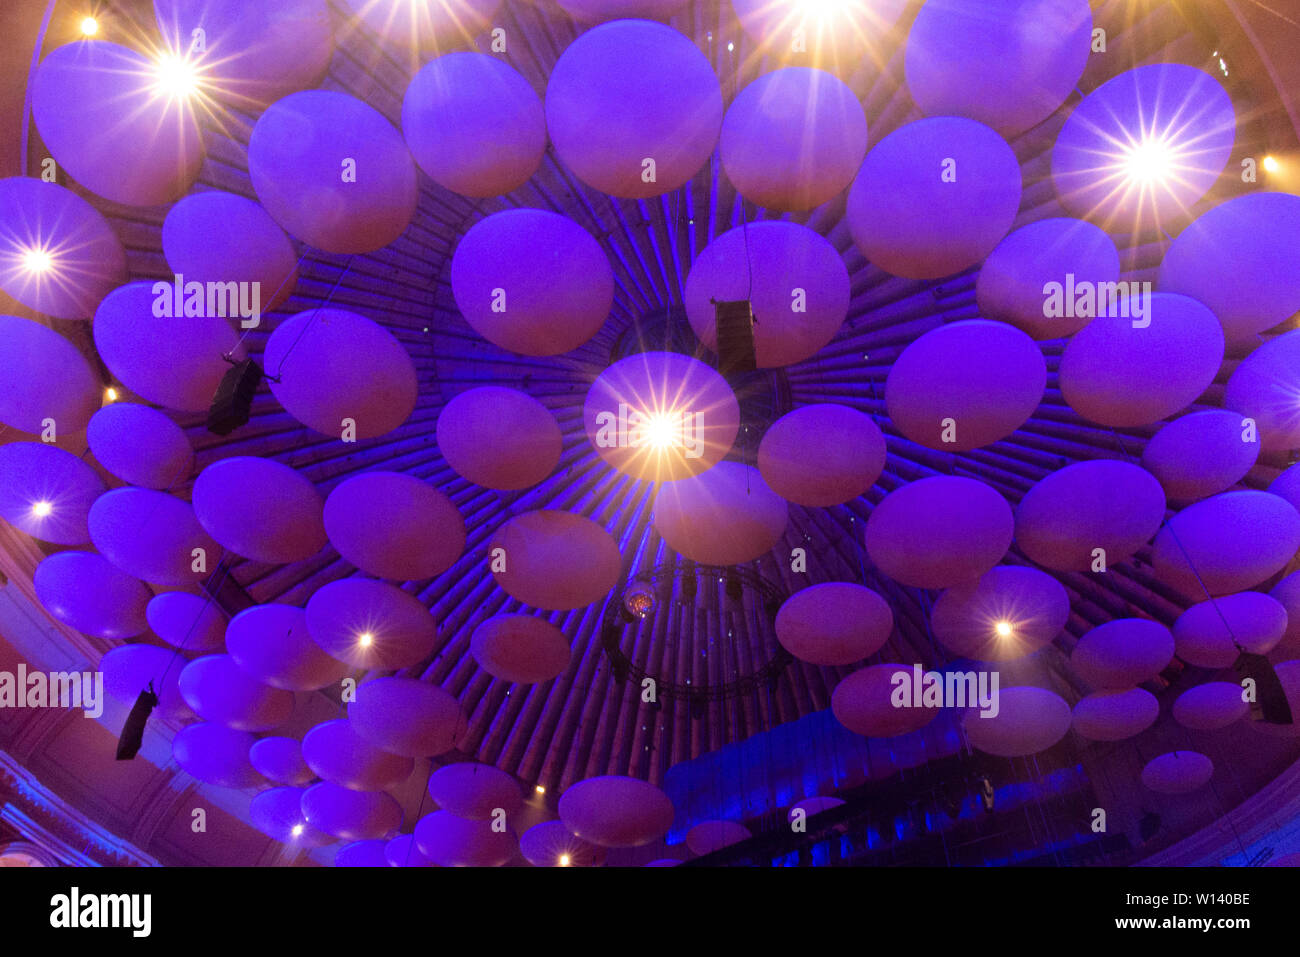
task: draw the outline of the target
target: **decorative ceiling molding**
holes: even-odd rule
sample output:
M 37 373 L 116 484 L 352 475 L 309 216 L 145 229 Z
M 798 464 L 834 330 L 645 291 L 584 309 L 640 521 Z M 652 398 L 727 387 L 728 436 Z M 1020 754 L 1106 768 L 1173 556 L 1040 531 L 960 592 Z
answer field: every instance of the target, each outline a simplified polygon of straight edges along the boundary
M 1218 866 L 1225 859 L 1241 853 L 1242 847 L 1250 845 L 1270 834 L 1281 823 L 1300 815 L 1300 761 L 1297 761 L 1249 798 L 1193 835 L 1140 862 L 1140 866 Z
M 0 751 L 0 799 L 5 802 L 0 812 L 0 818 L 29 840 L 51 853 L 62 863 L 78 866 L 159 866 L 159 861 L 92 821 L 42 784 L 6 751 Z

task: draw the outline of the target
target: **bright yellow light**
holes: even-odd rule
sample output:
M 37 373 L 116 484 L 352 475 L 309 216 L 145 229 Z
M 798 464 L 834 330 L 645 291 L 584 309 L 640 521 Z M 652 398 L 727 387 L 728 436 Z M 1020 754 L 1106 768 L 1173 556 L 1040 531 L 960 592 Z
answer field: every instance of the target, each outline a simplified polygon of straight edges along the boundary
M 1269 155 L 1264 157 L 1262 164 L 1265 170 L 1270 173 L 1276 173 L 1280 168 L 1280 164 L 1273 156 Z
M 675 444 L 677 431 L 674 418 L 671 414 L 657 413 L 649 417 L 645 427 L 645 437 L 649 444 L 656 449 L 665 449 Z
M 108 387 L 105 391 L 105 398 L 109 403 L 114 402 L 118 399 L 119 395 L 116 389 L 112 387 Z
M 570 865 L 571 861 L 570 855 L 566 854 L 562 854 L 559 858 L 559 866 L 566 867 Z
M 1013 633 L 1013 628 L 1010 622 L 1004 620 L 996 623 L 995 630 L 998 636 L 1003 637 L 1008 637 Z
M 371 632 L 367 631 L 358 636 L 358 643 L 363 647 L 370 647 L 373 643 L 374 637 Z
M 538 785 L 535 788 L 535 792 L 538 794 L 545 794 L 545 790 L 544 786 Z
M 155 77 L 155 87 L 157 91 L 173 99 L 187 98 L 197 92 L 199 84 L 199 75 L 194 63 L 186 58 L 173 53 L 166 53 L 156 58 L 154 69 Z
M 302 824 L 296 824 L 292 829 L 292 835 L 295 837 L 300 836 L 303 832 L 304 829 Z
M 32 248 L 25 251 L 22 256 L 22 263 L 24 270 L 30 273 L 43 273 L 48 271 L 54 266 L 54 260 L 52 256 L 47 250 L 40 248 Z
M 52 504 L 48 501 L 42 500 L 33 504 L 31 509 L 32 513 L 35 517 L 42 518 L 49 516 L 52 512 L 53 508 Z
M 89 37 L 98 34 L 99 26 L 97 20 L 93 17 L 87 16 L 80 22 L 80 30 L 83 35 Z
M 819 17 L 831 16 L 840 12 L 845 8 L 846 4 L 845 0 L 799 0 L 799 7 L 804 14 Z
M 1157 138 L 1147 138 L 1131 147 L 1125 158 L 1125 165 L 1129 179 L 1140 184 L 1148 185 L 1165 180 L 1172 168 L 1173 152 L 1167 143 Z

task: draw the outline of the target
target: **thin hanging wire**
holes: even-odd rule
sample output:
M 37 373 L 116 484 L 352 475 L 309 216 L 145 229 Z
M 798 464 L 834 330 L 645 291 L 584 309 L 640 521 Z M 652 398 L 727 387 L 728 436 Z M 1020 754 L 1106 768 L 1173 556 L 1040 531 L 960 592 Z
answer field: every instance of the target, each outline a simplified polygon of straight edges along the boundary
M 285 363 L 305 334 L 318 319 L 320 311 L 328 306 L 349 271 L 355 256 L 350 255 L 343 269 L 339 275 L 330 291 L 320 304 L 312 308 L 311 318 L 304 324 L 302 329 L 281 358 L 274 374 L 268 374 L 268 378 L 278 381 Z

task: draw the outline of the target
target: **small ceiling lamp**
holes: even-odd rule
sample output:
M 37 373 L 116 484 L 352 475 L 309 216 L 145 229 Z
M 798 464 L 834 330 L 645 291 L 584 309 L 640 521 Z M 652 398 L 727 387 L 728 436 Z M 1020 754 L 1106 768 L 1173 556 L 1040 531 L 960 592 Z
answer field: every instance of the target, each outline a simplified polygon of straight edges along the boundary
M 656 598 L 652 589 L 648 583 L 638 582 L 630 586 L 625 592 L 623 598 L 624 607 L 628 613 L 636 617 L 645 618 L 656 607 Z
M 172 52 L 165 52 L 156 57 L 153 64 L 154 84 L 155 91 L 171 100 L 185 100 L 196 94 L 200 86 L 200 76 L 196 64 L 188 57 Z
M 28 274 L 43 274 L 51 270 L 54 265 L 54 258 L 48 250 L 38 247 L 34 247 L 25 250 L 22 254 L 22 267 Z

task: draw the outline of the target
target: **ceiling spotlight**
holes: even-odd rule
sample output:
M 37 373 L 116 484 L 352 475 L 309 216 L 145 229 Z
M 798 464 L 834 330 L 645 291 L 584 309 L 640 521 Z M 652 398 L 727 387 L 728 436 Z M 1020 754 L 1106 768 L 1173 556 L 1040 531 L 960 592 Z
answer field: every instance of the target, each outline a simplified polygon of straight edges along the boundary
M 558 861 L 559 866 L 565 867 L 570 866 L 571 862 L 570 855 L 566 854 L 561 854 Z
M 302 835 L 304 829 L 302 824 L 297 824 L 293 826 L 291 833 L 295 838 Z
M 183 99 L 195 94 L 199 85 L 199 75 L 194 63 L 186 58 L 174 53 L 165 53 L 156 59 L 154 68 L 155 88 L 158 92 L 172 99 Z
M 540 795 L 544 795 L 546 791 L 545 787 L 541 785 L 535 785 L 535 792 Z
M 363 647 L 369 647 L 373 644 L 374 638 L 373 634 L 368 631 L 361 633 L 358 637 L 358 643 Z
M 1130 147 L 1125 158 L 1124 165 L 1130 180 L 1143 185 L 1149 185 L 1165 180 L 1172 168 L 1173 152 L 1169 145 L 1160 138 L 1149 137 Z
M 111 386 L 105 389 L 105 400 L 110 403 L 118 400 L 119 394 L 117 390 Z
M 35 517 L 42 518 L 49 516 L 52 513 L 53 507 L 51 502 L 45 500 L 36 502 L 32 505 L 31 512 Z
M 656 606 L 656 596 L 648 584 L 642 582 L 638 582 L 627 589 L 623 597 L 623 602 L 626 612 L 636 617 L 645 618 Z
M 1280 164 L 1277 159 L 1270 155 L 1266 155 L 1263 159 L 1262 163 L 1263 167 L 1267 172 L 1272 173 L 1278 172 L 1280 168 Z
M 644 428 L 645 439 L 651 447 L 660 450 L 669 448 L 679 443 L 679 431 L 676 425 L 676 416 L 671 412 L 659 412 L 650 416 Z
M 84 36 L 88 37 L 96 35 L 99 30 L 98 20 L 91 16 L 87 16 L 80 21 L 80 31 Z
M 53 267 L 54 261 L 52 256 L 47 250 L 39 248 L 32 248 L 25 251 L 22 256 L 22 268 L 29 273 L 43 273 L 48 271 Z
M 1009 637 L 1013 632 L 1013 627 L 1010 622 L 1004 620 L 996 622 L 995 631 L 999 637 Z

